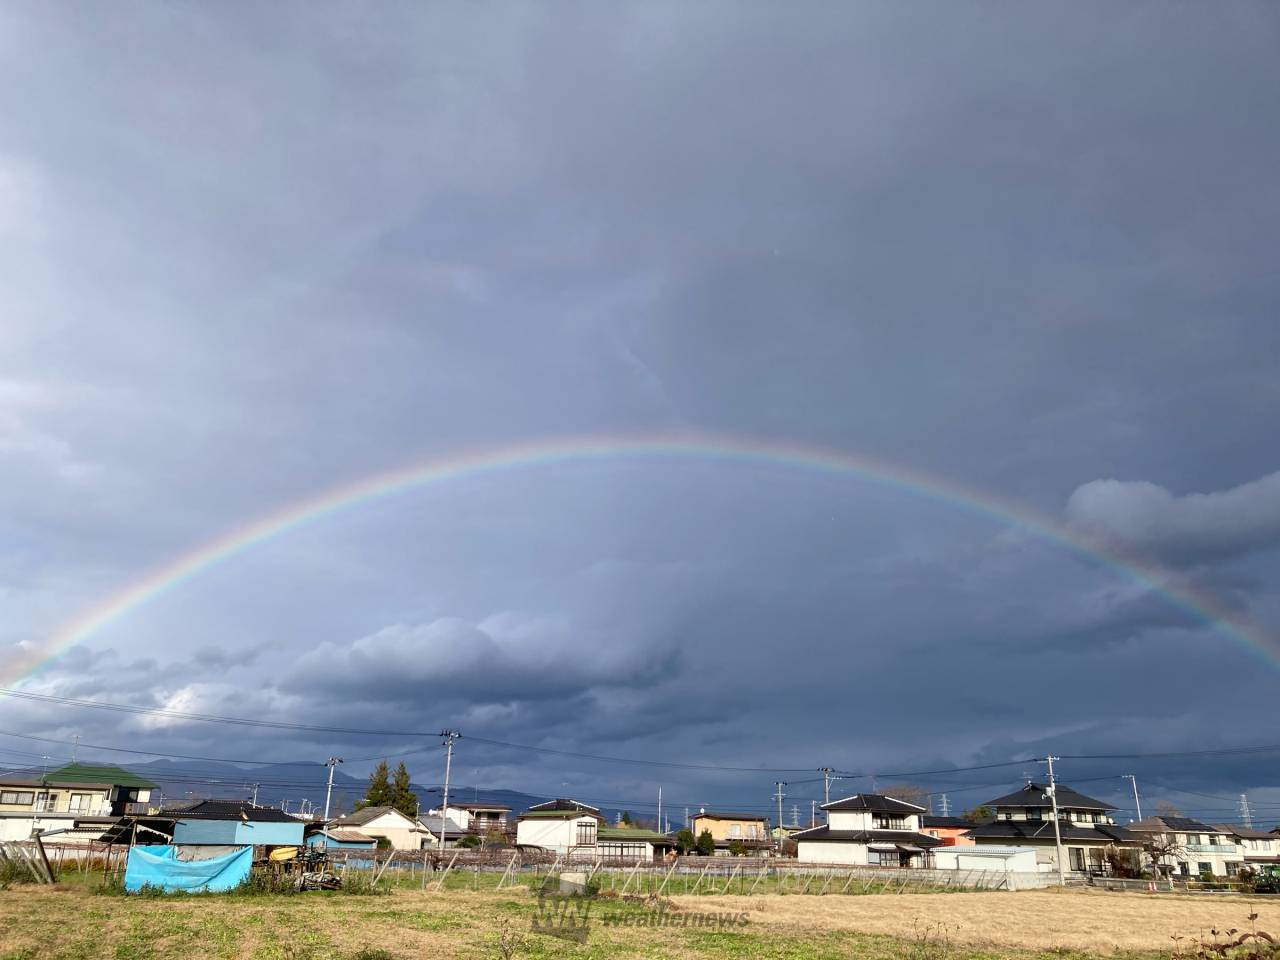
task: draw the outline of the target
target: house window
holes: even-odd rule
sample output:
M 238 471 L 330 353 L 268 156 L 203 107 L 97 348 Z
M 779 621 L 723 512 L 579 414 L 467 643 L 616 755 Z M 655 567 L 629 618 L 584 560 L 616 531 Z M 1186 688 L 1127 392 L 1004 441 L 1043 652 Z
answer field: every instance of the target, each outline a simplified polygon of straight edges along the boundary
M 595 845 L 597 836 L 597 823 L 592 819 L 591 821 L 581 822 L 577 823 L 576 840 L 577 845 Z
M 1228 862 L 1226 865 L 1226 871 L 1228 876 L 1238 876 L 1241 865 L 1239 862 Z
M 1085 860 L 1083 848 L 1077 848 L 1073 847 L 1069 849 L 1069 855 L 1070 869 L 1074 871 L 1084 872 L 1085 868 Z
M 1038 821 L 1042 819 L 1042 812 L 1040 808 L 1027 808 L 1025 812 L 1026 819 Z
M 876 829 L 904 830 L 908 829 L 906 819 L 902 817 L 897 817 L 884 814 L 878 814 L 874 816 L 874 825 Z
M 34 802 L 35 796 L 33 792 L 17 791 L 4 791 L 0 793 L 0 804 L 11 805 L 22 805 L 29 806 Z
M 755 824 L 748 825 L 748 837 L 753 840 L 759 838 L 759 827 Z
M 1213 874 L 1212 864 L 1209 862 L 1197 862 L 1197 872 L 1202 875 L 1206 874 L 1211 875 Z
M 742 838 L 742 824 L 732 824 L 730 828 L 730 838 Z
M 72 812 L 85 812 L 91 808 L 94 794 L 72 793 L 70 799 L 69 810 Z

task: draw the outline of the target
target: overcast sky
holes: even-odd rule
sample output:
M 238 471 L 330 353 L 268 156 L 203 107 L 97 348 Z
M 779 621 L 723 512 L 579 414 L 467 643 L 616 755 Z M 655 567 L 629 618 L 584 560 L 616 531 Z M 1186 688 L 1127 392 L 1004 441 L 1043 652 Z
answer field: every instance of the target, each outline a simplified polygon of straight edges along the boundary
M 172 558 L 300 499 L 396 467 L 553 436 L 699 433 L 808 444 L 895 464 L 1018 502 L 1158 567 L 1170 583 L 1191 584 L 1264 634 L 1280 631 L 1280 375 L 1280 9 L 1269 3 L 928 4 L 10 4 L 0 16 L 0 646 L 38 643 Z M 311 724 L 464 732 L 454 770 L 479 785 L 611 800 L 766 806 L 777 774 L 656 769 L 488 747 L 466 735 L 607 756 L 732 766 L 900 772 L 1065 754 L 1178 751 L 1273 742 L 1280 715 L 1275 646 L 1262 655 L 1121 574 L 952 505 L 850 479 L 729 463 L 635 459 L 525 468 L 430 487 L 327 518 L 241 554 L 112 624 L 23 686 L 56 695 Z M 0 731 L 168 752 L 282 761 L 409 750 L 421 740 L 261 732 L 0 699 Z M 1219 821 L 1240 790 L 1280 814 L 1276 754 L 1253 757 L 1062 762 L 1062 776 L 1118 802 L 1135 768 L 1150 791 Z M 1033 765 L 923 780 L 965 805 L 1014 787 Z M 17 764 L 64 747 L 0 736 L 0 760 Z M 407 760 L 421 782 L 442 777 L 439 749 Z

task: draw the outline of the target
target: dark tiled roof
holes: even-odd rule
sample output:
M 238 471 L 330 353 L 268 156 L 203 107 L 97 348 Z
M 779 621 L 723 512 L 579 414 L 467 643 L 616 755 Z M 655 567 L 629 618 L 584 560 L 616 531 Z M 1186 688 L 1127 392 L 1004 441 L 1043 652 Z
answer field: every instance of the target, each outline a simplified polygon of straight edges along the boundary
M 251 822 L 299 823 L 299 819 L 276 808 L 253 806 L 249 801 L 231 800 L 205 800 L 192 804 L 184 804 L 178 809 L 167 808 L 161 811 L 161 815 L 167 815 L 182 819 L 240 820 Z
M 512 807 L 497 803 L 467 802 L 455 802 L 451 801 L 450 806 L 456 809 L 468 810 L 505 811 L 510 811 Z
M 998 807 L 1051 808 L 1053 802 L 1044 795 L 1048 786 L 1032 782 L 1017 791 L 986 802 L 987 806 Z M 1115 807 L 1084 795 L 1060 783 L 1056 786 L 1058 809 L 1083 809 L 1101 811 L 1111 810 Z
M 1274 834 L 1252 828 L 1244 827 L 1231 824 L 1217 824 L 1215 829 L 1232 834 L 1237 837 L 1244 839 L 1275 840 L 1276 838 Z
M 943 841 L 930 836 L 910 831 L 878 830 L 861 831 L 855 830 L 834 830 L 826 826 L 820 826 L 793 835 L 790 839 L 800 842 L 814 841 L 835 842 L 880 843 L 906 844 L 927 848 L 937 847 L 943 845 Z
M 599 813 L 599 808 L 567 798 L 559 798 L 530 806 L 527 811 L 538 812 L 564 812 L 583 811 L 593 813 Z
M 413 824 L 413 818 L 405 815 L 391 806 L 370 806 L 355 811 L 345 816 L 335 819 L 332 823 L 336 825 L 347 826 L 363 826 L 383 815 L 393 813 L 404 818 Z
M 985 824 L 975 825 L 969 832 L 969 837 L 977 839 L 1026 839 L 1054 841 L 1055 835 L 1052 820 L 998 820 Z M 1098 824 L 1080 825 L 1060 820 L 1059 827 L 1063 841 L 1074 840 L 1101 843 L 1136 843 L 1139 839 L 1123 828 L 1108 824 Z
M 821 808 L 828 811 L 863 811 L 893 813 L 907 815 L 924 813 L 925 808 L 883 795 L 871 794 L 859 794 L 821 805 Z

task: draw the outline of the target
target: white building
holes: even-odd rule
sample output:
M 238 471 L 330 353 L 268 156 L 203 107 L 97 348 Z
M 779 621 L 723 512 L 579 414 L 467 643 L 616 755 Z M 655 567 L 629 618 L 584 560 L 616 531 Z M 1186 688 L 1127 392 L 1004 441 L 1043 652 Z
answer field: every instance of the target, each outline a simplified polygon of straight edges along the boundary
M 1245 865 L 1256 868 L 1262 866 L 1280 864 L 1280 838 L 1274 834 L 1250 828 L 1227 824 L 1220 824 L 1215 826 L 1235 838 L 1235 842 L 1241 849 Z
M 933 866 L 940 870 L 966 870 L 995 871 L 1007 873 L 1035 873 L 1039 871 L 1037 849 L 1025 846 L 963 845 L 939 847 L 933 850 Z
M 791 839 L 797 843 L 797 858 L 800 862 L 908 867 L 927 867 L 932 865 L 931 851 L 942 845 L 942 841 L 921 832 L 921 817 L 926 811 L 922 807 L 883 795 L 859 794 L 822 805 L 828 824 L 793 834 Z
M 452 822 L 460 825 L 464 831 L 482 835 L 492 831 L 505 832 L 511 808 L 502 804 L 477 802 L 471 803 L 460 803 L 450 803 L 444 815 Z M 428 811 L 428 816 L 439 817 L 443 814 L 438 807 Z
M 331 828 L 353 828 L 368 836 L 387 841 L 394 850 L 417 850 L 434 846 L 439 841 L 424 825 L 389 806 L 374 806 L 358 810 L 349 815 L 331 821 L 326 825 Z M 462 833 L 461 827 L 458 827 L 458 835 Z
M 1159 835 L 1165 842 L 1167 852 L 1159 858 L 1159 867 L 1162 873 L 1188 877 L 1210 876 L 1225 877 L 1236 875 L 1245 863 L 1244 849 L 1229 829 L 1209 825 L 1188 817 L 1158 815 L 1130 824 L 1127 829 L 1132 833 L 1144 836 Z M 1149 852 L 1144 854 L 1144 867 L 1152 859 Z
M 51 832 L 50 840 L 56 843 L 88 843 L 98 838 L 105 829 L 122 815 L 145 813 L 155 784 L 118 767 L 81 764 L 71 764 L 45 774 L 33 775 L 12 775 L 0 780 L 0 840 L 21 840 L 30 838 L 34 832 Z
M 518 817 L 516 841 L 518 846 L 537 847 L 562 855 L 574 855 L 595 856 L 597 849 L 599 828 L 606 822 L 597 808 L 569 799 L 562 798 L 534 805 Z
M 979 846 L 1029 846 L 1037 849 L 1040 870 L 1048 872 L 1057 870 L 1057 836 L 1061 837 L 1065 873 L 1104 876 L 1113 874 L 1113 858 L 1122 858 L 1136 869 L 1140 846 L 1139 837 L 1115 824 L 1110 814 L 1114 807 L 1084 795 L 1060 783 L 1056 785 L 1058 820 L 1056 832 L 1053 816 L 1053 802 L 1046 785 L 1028 782 L 1020 790 L 986 802 L 997 814 L 993 821 L 974 825 L 967 835 Z

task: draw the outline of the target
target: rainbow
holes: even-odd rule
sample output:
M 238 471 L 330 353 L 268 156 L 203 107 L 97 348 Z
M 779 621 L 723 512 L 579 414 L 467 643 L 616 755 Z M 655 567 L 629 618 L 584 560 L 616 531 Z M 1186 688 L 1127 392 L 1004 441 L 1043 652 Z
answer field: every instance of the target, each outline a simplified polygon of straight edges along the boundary
M 16 660 L 0 666 L 0 685 L 10 685 L 29 677 L 73 647 L 210 569 L 266 542 L 340 512 L 420 488 L 486 475 L 550 465 L 623 460 L 698 460 L 740 465 L 774 466 L 843 478 L 852 478 L 957 507 L 1016 528 L 1119 573 L 1165 598 L 1168 602 L 1274 660 L 1280 655 L 1268 637 L 1219 607 L 1213 599 L 1184 587 L 1168 584 L 1160 571 L 1118 554 L 1023 505 L 982 493 L 908 468 L 824 448 L 796 444 L 699 435 L 678 436 L 553 438 L 475 451 L 378 474 L 301 500 L 192 550 L 123 589 L 46 640 L 21 644 Z

